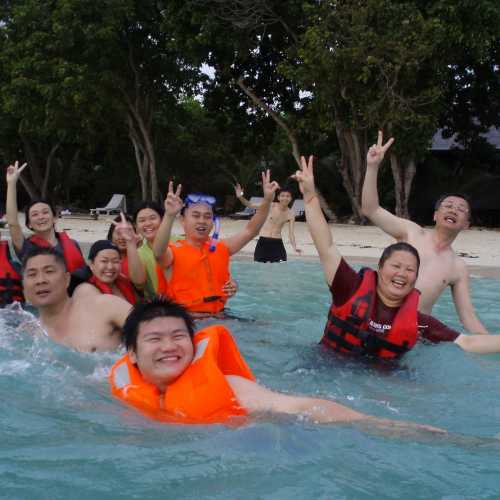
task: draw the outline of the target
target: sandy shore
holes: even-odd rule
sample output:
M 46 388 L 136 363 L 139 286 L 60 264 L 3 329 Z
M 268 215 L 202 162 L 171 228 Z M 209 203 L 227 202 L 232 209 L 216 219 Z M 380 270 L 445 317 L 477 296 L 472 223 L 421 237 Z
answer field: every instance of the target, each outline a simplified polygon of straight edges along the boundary
M 458 237 L 454 245 L 456 252 L 463 257 L 469 266 L 472 274 L 500 278 L 500 231 L 477 228 L 464 231 Z M 377 261 L 384 247 L 395 241 L 379 229 L 373 226 L 362 226 L 339 224 L 330 225 L 336 241 L 342 253 L 350 262 L 370 264 Z M 102 217 L 98 219 L 70 217 L 59 218 L 56 229 L 67 231 L 70 236 L 80 242 L 85 252 L 89 245 L 97 240 L 106 238 L 110 223 L 113 217 Z M 313 259 L 318 257 L 305 223 L 296 222 L 296 238 L 298 247 L 302 250 L 302 254 L 298 257 L 289 245 L 287 231 L 284 231 L 285 244 L 290 259 L 297 258 Z M 242 229 L 248 221 L 223 218 L 221 222 L 221 238 L 228 237 Z M 257 238 L 248 243 L 239 255 L 252 257 Z M 173 232 L 178 235 L 183 235 L 183 229 L 177 221 L 174 225 Z M 8 229 L 1 229 L 2 237 L 8 236 Z

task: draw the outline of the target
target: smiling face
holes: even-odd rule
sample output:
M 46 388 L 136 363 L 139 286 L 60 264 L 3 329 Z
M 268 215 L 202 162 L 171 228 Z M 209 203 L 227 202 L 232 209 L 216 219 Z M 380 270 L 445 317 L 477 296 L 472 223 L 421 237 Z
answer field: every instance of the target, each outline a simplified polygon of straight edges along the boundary
M 437 226 L 453 230 L 458 232 L 469 227 L 470 223 L 470 208 L 468 202 L 463 198 L 456 196 L 449 196 L 444 198 L 437 209 L 434 214 L 434 220 Z
M 70 276 L 61 263 L 52 255 L 38 255 L 31 258 L 26 262 L 23 274 L 23 284 L 25 297 L 34 307 L 41 307 L 54 305 L 67 298 L 67 288 L 69 284 Z
M 418 264 L 415 255 L 407 251 L 401 250 L 395 251 L 386 259 L 378 270 L 377 292 L 382 301 L 388 306 L 393 307 L 400 305 L 404 299 L 414 288 L 418 273 Z
M 166 387 L 177 379 L 188 367 L 194 356 L 194 346 L 189 332 L 185 322 L 182 318 L 174 317 L 159 317 L 143 322 L 139 325 L 136 349 L 128 351 L 131 362 L 136 364 L 145 380 L 157 386 L 161 392 L 165 391 Z
M 286 191 L 281 191 L 278 196 L 277 199 L 281 206 L 288 207 L 292 200 L 292 195 L 290 192 Z
M 204 203 L 196 203 L 188 206 L 185 210 L 181 220 L 184 230 L 187 239 L 199 243 L 201 243 L 208 240 L 213 226 L 213 212 L 211 207 Z
M 33 231 L 37 233 L 45 232 L 53 229 L 55 222 L 55 218 L 51 208 L 47 203 L 39 202 L 30 207 L 28 211 L 28 221 L 27 226 Z
M 121 269 L 121 262 L 120 255 L 116 250 L 110 249 L 105 249 L 100 251 L 95 255 L 94 259 L 90 261 L 89 266 L 95 277 L 104 283 L 109 284 L 113 283 L 119 276 Z
M 149 242 L 153 242 L 161 222 L 161 218 L 159 214 L 154 210 L 150 208 L 144 208 L 137 213 L 136 222 L 137 232 L 142 236 Z

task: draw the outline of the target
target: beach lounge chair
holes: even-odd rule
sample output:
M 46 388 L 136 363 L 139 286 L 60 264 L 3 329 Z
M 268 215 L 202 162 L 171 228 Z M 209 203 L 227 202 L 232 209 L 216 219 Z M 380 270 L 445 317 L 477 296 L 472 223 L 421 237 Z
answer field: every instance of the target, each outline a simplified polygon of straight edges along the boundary
M 297 219 L 304 219 L 305 217 L 305 208 L 303 199 L 296 199 L 292 205 L 292 209 L 295 213 L 296 220 Z
M 244 210 L 235 213 L 230 215 L 229 217 L 235 219 L 247 219 L 254 215 L 256 210 L 252 208 L 248 207 L 245 207 Z M 251 197 L 249 201 L 249 202 L 258 206 L 262 203 L 263 199 L 262 197 Z
M 109 215 L 113 213 L 118 213 L 122 210 L 126 214 L 126 200 L 125 195 L 121 194 L 113 194 L 109 202 L 105 207 L 90 209 L 90 215 L 97 219 L 100 214 L 104 214 Z

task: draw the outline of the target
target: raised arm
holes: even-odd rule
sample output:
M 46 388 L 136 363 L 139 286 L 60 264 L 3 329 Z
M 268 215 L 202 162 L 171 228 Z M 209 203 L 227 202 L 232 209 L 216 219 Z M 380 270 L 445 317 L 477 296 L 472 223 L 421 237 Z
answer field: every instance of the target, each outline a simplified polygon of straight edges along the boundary
M 276 191 L 279 187 L 278 182 L 270 180 L 270 169 L 262 173 L 263 194 L 264 198 L 262 203 L 258 207 L 255 214 L 253 216 L 242 231 L 224 240 L 228 248 L 231 255 L 235 254 L 257 235 L 267 219 L 268 213 Z
M 125 240 L 127 245 L 127 254 L 129 275 L 130 279 L 134 285 L 141 287 L 145 284 L 147 277 L 145 268 L 139 256 L 137 245 L 138 244 L 137 235 L 131 225 L 126 220 L 123 212 L 120 212 L 121 220 L 119 223 L 115 223 L 116 227 L 115 230 L 119 236 Z
M 23 246 L 24 240 L 24 236 L 19 222 L 17 200 L 17 183 L 20 175 L 27 165 L 26 163 L 19 167 L 19 163 L 17 160 L 14 164 L 7 167 L 6 178 L 7 183 L 6 206 L 6 217 L 12 242 L 16 252 L 20 252 Z
M 456 310 L 463 325 L 468 332 L 475 334 L 489 334 L 488 330 L 484 326 L 476 315 L 475 310 L 470 297 L 469 276 L 468 270 L 465 262 L 461 261 L 460 277 L 456 282 L 452 284 L 452 294 Z
M 169 184 L 167 196 L 164 203 L 165 209 L 165 213 L 153 243 L 153 252 L 159 264 L 165 269 L 169 267 L 172 262 L 172 253 L 168 246 L 170 239 L 172 227 L 176 217 L 183 207 L 183 203 L 180 197 L 182 187 L 179 183 L 174 193 L 173 185 L 173 181 L 170 181 Z
M 369 149 L 367 155 L 367 167 L 362 192 L 362 213 L 376 225 L 390 235 L 399 240 L 406 240 L 408 235 L 408 229 L 411 222 L 396 216 L 380 206 L 377 187 L 378 174 L 379 168 L 384 158 L 386 152 L 394 142 L 393 138 L 389 139 L 385 145 L 383 143 L 383 133 L 379 130 L 377 144 L 373 144 Z
M 238 183 L 234 186 L 235 192 L 235 194 L 238 200 L 246 207 L 251 208 L 256 210 L 259 206 L 259 205 L 252 203 L 244 197 L 244 192 L 240 184 Z
M 307 226 L 319 255 L 320 259 L 328 286 L 332 283 L 342 258 L 335 243 L 334 243 L 330 229 L 322 211 L 315 189 L 313 167 L 313 156 L 310 156 L 307 162 L 304 157 L 301 157 L 301 170 L 298 170 L 294 176 L 299 184 L 299 189 L 303 195 L 305 208 Z

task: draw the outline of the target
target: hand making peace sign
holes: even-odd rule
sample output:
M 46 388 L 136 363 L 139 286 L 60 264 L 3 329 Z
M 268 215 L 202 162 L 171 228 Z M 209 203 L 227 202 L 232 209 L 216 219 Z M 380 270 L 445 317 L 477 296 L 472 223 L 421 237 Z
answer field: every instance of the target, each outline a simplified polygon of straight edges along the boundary
M 27 164 L 28 163 L 24 163 L 21 167 L 19 167 L 19 163 L 20 162 L 16 161 L 13 165 L 9 165 L 7 168 L 6 175 L 6 179 L 7 183 L 11 183 L 15 184 L 19 178 L 22 171 L 26 168 Z
M 384 146 L 383 141 L 383 132 L 379 129 L 377 144 L 373 144 L 369 149 L 367 153 L 367 168 L 374 168 L 378 167 L 383 160 L 386 152 L 394 142 L 394 138 L 390 138 Z
M 168 192 L 164 204 L 166 214 L 174 216 L 178 214 L 182 210 L 183 202 L 180 196 L 182 190 L 182 186 L 183 185 L 179 184 L 174 193 L 173 181 L 169 181 Z

